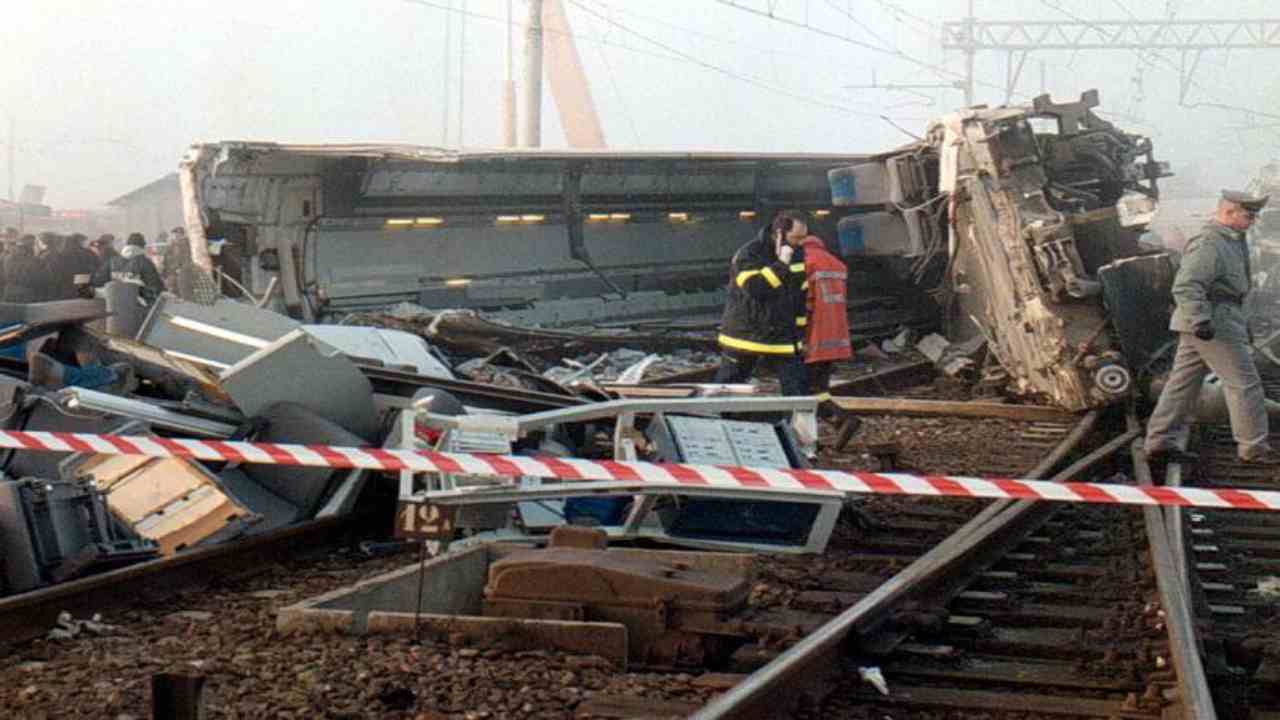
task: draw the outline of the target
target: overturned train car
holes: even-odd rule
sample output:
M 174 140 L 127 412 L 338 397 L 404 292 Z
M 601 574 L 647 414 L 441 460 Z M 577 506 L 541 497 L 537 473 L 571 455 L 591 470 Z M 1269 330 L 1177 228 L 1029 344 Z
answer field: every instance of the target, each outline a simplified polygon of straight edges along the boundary
M 833 211 L 826 178 L 828 171 L 864 159 L 854 155 L 668 153 L 514 150 L 456 151 L 410 146 L 302 145 L 228 142 L 193 146 L 183 166 L 187 218 L 198 217 L 211 236 L 231 239 L 246 258 L 244 283 L 260 295 L 275 276 L 287 313 L 308 321 L 332 321 L 346 314 L 410 302 L 429 308 L 466 308 L 520 325 L 565 326 L 649 318 L 714 319 L 724 301 L 728 259 L 778 207 L 809 211 L 819 232 L 832 238 L 843 211 Z M 897 259 L 872 259 L 853 274 L 865 322 L 890 328 L 933 316 L 884 267 Z
M 1131 392 L 1136 374 L 1147 373 L 1169 346 L 1168 323 L 1173 266 L 1167 254 L 1144 251 L 1137 242 L 1155 210 L 1159 178 L 1168 175 L 1167 166 L 1154 160 L 1148 138 L 1124 132 L 1094 113 L 1098 94 L 1089 91 L 1076 102 L 1056 104 L 1043 95 L 1028 106 L 970 109 L 938 119 L 919 142 L 830 174 L 835 204 L 865 210 L 841 220 L 838 237 L 845 251 L 915 257 L 921 282 L 934 285 L 948 337 L 955 342 L 982 335 L 995 362 L 987 369 L 1015 391 L 1076 411 L 1111 403 Z
M 287 313 L 315 323 L 408 301 L 429 308 L 469 308 L 521 325 L 566 326 L 664 317 L 713 323 L 724 301 L 728 259 L 777 208 L 808 210 L 814 228 L 850 263 L 850 319 L 857 336 L 908 326 L 940 326 L 954 343 L 983 336 L 991 352 L 984 378 L 1072 411 L 1096 407 L 1126 396 L 1168 344 L 1167 319 L 1173 268 L 1167 256 L 1144 253 L 1137 242 L 1155 208 L 1166 166 L 1154 160 L 1150 140 L 1121 130 L 1096 115 L 1097 93 L 1091 91 L 1074 102 L 1057 104 L 1042 96 L 1028 106 L 968 109 L 934 121 L 919 142 L 879 155 L 723 154 L 505 150 L 457 151 L 398 145 L 289 145 L 231 142 L 194 145 L 182 166 L 187 222 L 233 242 L 247 258 L 245 283 L 258 295 L 274 286 Z

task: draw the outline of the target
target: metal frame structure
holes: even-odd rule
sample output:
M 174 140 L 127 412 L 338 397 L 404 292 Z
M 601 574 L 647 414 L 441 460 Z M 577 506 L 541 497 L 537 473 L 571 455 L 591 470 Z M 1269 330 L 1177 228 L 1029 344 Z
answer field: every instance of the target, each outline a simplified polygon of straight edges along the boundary
M 963 51 L 966 59 L 966 97 L 972 102 L 974 78 L 973 59 L 978 50 L 1008 51 L 1008 69 L 1006 75 L 1006 102 L 1012 97 L 1028 54 L 1034 50 L 1174 50 L 1182 52 L 1178 69 L 1180 82 L 1179 103 L 1184 102 L 1203 53 L 1208 50 L 1280 49 L 1280 19 L 1152 19 L 1053 21 L 979 21 L 973 15 L 971 2 L 969 16 L 961 20 L 942 23 L 943 48 Z
M 707 549 L 807 553 L 821 552 L 832 534 L 844 501 L 843 493 L 785 492 L 744 488 L 657 487 L 640 482 L 617 481 L 528 484 L 506 478 L 461 478 L 439 473 L 427 478 L 423 488 L 415 487 L 414 472 L 400 472 L 399 502 L 469 507 L 531 502 L 554 498 L 623 494 L 635 496 L 632 508 L 622 525 L 602 527 L 612 538 L 633 539 L 642 537 Z M 454 442 L 491 442 L 506 446 L 535 432 L 563 424 L 604 420 L 614 420 L 614 459 L 639 460 L 634 441 L 636 417 L 651 414 L 657 420 L 669 413 L 700 414 L 786 412 L 813 414 L 819 401 L 814 397 L 762 397 L 758 398 L 653 399 L 622 400 L 540 412 L 520 416 L 484 415 L 447 416 L 431 413 L 426 408 L 411 408 L 402 412 L 389 446 L 411 447 L 415 436 L 414 424 L 420 420 L 444 432 L 436 444 L 436 450 L 448 450 Z M 820 505 L 804 545 L 789 546 L 761 543 L 702 540 L 669 536 L 653 519 L 657 497 L 675 495 L 760 501 L 801 502 Z M 505 540 L 513 539 L 500 529 L 496 532 Z

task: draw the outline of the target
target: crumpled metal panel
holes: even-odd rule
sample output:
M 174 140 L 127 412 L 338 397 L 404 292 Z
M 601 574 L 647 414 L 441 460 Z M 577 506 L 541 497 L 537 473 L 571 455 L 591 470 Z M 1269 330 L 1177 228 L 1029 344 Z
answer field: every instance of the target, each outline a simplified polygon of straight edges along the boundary
M 1176 270 L 1168 254 L 1163 253 L 1124 259 L 1102 267 L 1098 272 L 1110 321 L 1131 368 L 1138 370 L 1148 367 L 1158 355 L 1167 354 L 1175 338 L 1175 333 L 1168 329 L 1173 307 L 1171 292 Z
M 294 402 L 363 438 L 370 439 L 377 435 L 378 420 L 372 397 L 372 385 L 354 364 L 338 351 L 299 329 L 293 331 L 246 357 L 222 373 L 221 385 L 246 417 L 255 418 L 277 403 Z
M 1097 298 L 1103 294 L 1096 265 L 1136 252 L 1136 228 L 1121 228 L 1115 203 L 1129 190 L 1153 194 L 1160 168 L 1139 163 L 1138 156 L 1151 151 L 1149 141 L 1118 130 L 1092 113 L 1097 97 L 1087 93 L 1079 102 L 1056 105 L 1041 97 L 1032 108 L 969 111 L 958 126 L 940 127 L 930 141 L 943 143 L 942 130 L 958 147 L 952 278 L 956 294 L 954 324 L 977 326 L 1017 392 L 1042 398 L 1068 410 L 1079 411 L 1113 402 L 1126 395 L 1132 382 L 1120 339 L 1108 332 L 1108 319 Z M 1034 117 L 1058 119 L 1058 134 L 1037 135 L 1028 121 Z

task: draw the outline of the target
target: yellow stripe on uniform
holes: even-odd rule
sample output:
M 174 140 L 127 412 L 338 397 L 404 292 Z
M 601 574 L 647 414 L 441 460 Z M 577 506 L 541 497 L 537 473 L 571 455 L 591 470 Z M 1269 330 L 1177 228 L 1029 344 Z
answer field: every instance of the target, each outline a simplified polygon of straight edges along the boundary
M 807 317 L 800 316 L 796 318 L 796 325 L 800 327 L 807 326 Z
M 772 268 L 766 267 L 759 271 L 762 276 L 767 280 L 771 287 L 775 288 L 780 287 L 782 283 L 778 276 L 773 272 Z
M 741 272 L 737 276 L 735 282 L 738 287 L 743 287 L 748 279 L 756 275 L 762 274 L 760 270 L 750 270 Z
M 789 266 L 790 271 L 794 273 L 799 272 L 805 272 L 805 267 L 806 267 L 804 263 L 794 263 Z
M 819 402 L 828 401 L 832 400 L 832 394 L 829 392 L 825 392 L 819 394 L 815 396 Z
M 795 347 L 792 343 L 780 344 L 764 344 L 720 334 L 718 338 L 719 344 L 729 348 L 751 352 L 765 354 L 790 355 L 795 354 Z

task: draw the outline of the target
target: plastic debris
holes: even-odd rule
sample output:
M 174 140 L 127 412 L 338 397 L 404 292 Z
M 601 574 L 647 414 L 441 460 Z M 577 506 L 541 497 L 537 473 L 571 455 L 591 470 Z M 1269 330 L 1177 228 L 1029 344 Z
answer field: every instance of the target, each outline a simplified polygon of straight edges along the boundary
M 1280 598 L 1280 577 L 1272 576 L 1258 580 L 1256 588 L 1252 591 L 1266 598 Z
M 936 363 L 940 360 L 950 343 L 947 339 L 936 333 L 930 333 L 920 340 L 916 345 L 916 349 L 928 358 L 931 362 Z
M 662 358 L 657 354 L 650 354 L 627 368 L 619 375 L 618 382 L 622 384 L 635 384 L 639 383 L 648 367 Z
M 881 350 L 890 355 L 896 355 L 901 353 L 913 344 L 915 333 L 911 328 L 904 328 L 895 337 L 883 341 L 880 346 Z
M 102 615 L 95 613 L 90 620 L 75 620 L 70 612 L 63 611 L 59 614 L 54 626 L 47 635 L 48 639 L 61 641 L 73 639 L 84 633 L 97 636 L 107 635 L 118 631 L 118 626 L 102 623 Z
M 884 677 L 879 667 L 869 666 L 859 667 L 859 675 L 861 679 L 875 687 L 881 694 L 886 696 L 890 694 L 886 679 Z

